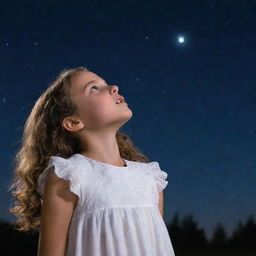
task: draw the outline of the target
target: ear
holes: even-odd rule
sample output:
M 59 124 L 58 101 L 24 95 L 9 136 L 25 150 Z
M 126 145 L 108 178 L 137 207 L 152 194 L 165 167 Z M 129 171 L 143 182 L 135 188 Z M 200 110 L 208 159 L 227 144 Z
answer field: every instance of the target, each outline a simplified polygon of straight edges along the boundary
M 83 128 L 84 126 L 83 122 L 79 119 L 72 117 L 65 117 L 62 122 L 62 126 L 67 130 L 73 132 L 77 131 Z

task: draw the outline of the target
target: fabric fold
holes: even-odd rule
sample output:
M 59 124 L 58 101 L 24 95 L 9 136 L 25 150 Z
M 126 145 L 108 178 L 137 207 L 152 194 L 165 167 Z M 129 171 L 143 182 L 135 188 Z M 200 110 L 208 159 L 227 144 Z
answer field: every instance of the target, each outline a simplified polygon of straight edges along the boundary
M 46 183 L 49 175 L 51 171 L 54 171 L 55 173 L 58 177 L 69 181 L 70 186 L 69 184 L 70 191 L 77 195 L 80 199 L 81 197 L 80 189 L 81 191 L 79 180 L 76 174 L 74 173 L 73 168 L 69 160 L 61 157 L 55 156 L 51 156 L 49 160 L 48 165 L 40 175 L 39 174 L 38 181 L 38 185 L 37 192 L 43 197 L 45 190 Z
M 158 162 L 157 161 L 153 161 L 149 163 L 147 163 L 147 164 L 149 168 L 148 174 L 154 177 L 158 191 L 159 192 L 163 190 L 164 190 L 168 183 L 168 179 L 167 181 L 166 179 L 168 176 L 167 172 L 166 172 L 162 170 L 161 169 Z

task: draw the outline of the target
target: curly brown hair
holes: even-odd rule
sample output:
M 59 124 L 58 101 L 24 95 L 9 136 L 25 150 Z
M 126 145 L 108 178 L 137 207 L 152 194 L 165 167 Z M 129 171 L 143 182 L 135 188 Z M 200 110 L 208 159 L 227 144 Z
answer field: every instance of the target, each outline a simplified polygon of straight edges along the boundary
M 72 101 L 70 96 L 71 80 L 78 72 L 85 71 L 90 71 L 85 67 L 81 66 L 73 69 L 68 69 L 64 68 L 58 75 L 56 79 L 50 85 L 40 96 L 37 100 L 25 123 L 20 147 L 15 156 L 14 163 L 14 171 L 9 190 L 13 190 L 12 194 L 14 198 L 15 207 L 9 209 L 9 212 L 17 216 L 17 220 L 14 224 L 14 229 L 21 231 L 40 231 L 40 222 L 41 208 L 43 200 L 37 191 L 38 183 L 37 181 L 39 176 L 47 166 L 51 156 L 59 156 L 66 158 L 82 150 L 78 138 L 73 133 L 66 130 L 61 124 L 62 120 L 67 116 L 73 115 L 76 111 L 76 105 Z M 119 129 L 116 134 L 116 137 L 121 157 L 130 160 L 140 162 L 149 162 L 149 159 L 138 150 L 129 137 Z

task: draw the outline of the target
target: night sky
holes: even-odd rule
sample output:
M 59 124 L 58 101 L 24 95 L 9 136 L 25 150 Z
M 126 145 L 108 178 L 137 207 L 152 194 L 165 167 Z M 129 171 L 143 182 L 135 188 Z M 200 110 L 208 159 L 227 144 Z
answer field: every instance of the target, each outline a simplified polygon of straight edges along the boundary
M 192 214 L 200 227 L 205 228 L 209 237 L 218 221 L 221 222 L 230 234 L 236 226 L 239 219 L 245 221 L 249 214 L 256 214 L 256 118 L 256 88 L 256 0 L 249 0 L 184 0 L 168 1 L 164 0 L 138 1 L 34 1 L 5 1 L 1 3 L 0 14 L 0 122 L 1 132 L 0 155 L 0 218 L 11 221 L 15 218 L 7 211 L 12 197 L 7 190 L 13 171 L 12 166 L 16 152 L 19 147 L 25 121 L 40 94 L 44 91 L 62 69 L 83 66 L 105 79 L 110 84 L 117 84 L 134 115 L 121 129 L 130 136 L 138 148 L 152 161 L 158 161 L 162 170 L 167 171 L 169 183 L 165 190 L 165 207 L 164 218 L 167 224 L 176 212 L 183 216 Z

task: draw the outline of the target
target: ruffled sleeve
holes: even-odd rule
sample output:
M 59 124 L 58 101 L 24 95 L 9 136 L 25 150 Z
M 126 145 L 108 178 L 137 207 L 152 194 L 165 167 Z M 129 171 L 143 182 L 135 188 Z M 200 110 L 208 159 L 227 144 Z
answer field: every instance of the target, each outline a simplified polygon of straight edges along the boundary
M 154 161 L 152 162 L 147 163 L 148 169 L 149 167 L 148 172 L 155 180 L 158 192 L 164 190 L 168 183 L 168 180 L 165 179 L 169 176 L 168 175 L 165 171 L 161 170 L 161 169 L 158 162 L 156 161 Z
M 38 179 L 38 183 L 37 192 L 43 197 L 45 189 L 46 182 L 51 171 L 54 170 L 55 174 L 60 178 L 70 181 L 69 185 L 70 191 L 74 193 L 80 198 L 81 198 L 81 189 L 79 181 L 79 177 L 77 176 L 77 172 L 75 172 L 74 168 L 70 160 L 57 156 L 51 156 L 48 165 L 40 175 L 39 175 Z

